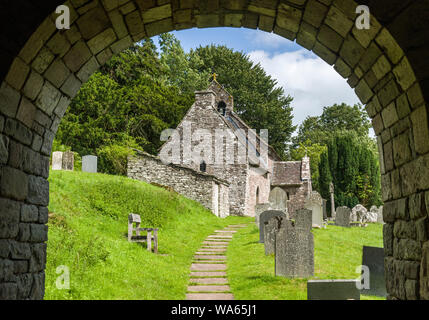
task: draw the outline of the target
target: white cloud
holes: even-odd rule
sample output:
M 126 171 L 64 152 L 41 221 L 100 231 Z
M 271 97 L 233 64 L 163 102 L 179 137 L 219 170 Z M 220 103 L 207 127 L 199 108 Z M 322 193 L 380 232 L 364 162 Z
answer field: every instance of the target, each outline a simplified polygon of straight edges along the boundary
M 251 41 L 253 45 L 261 46 L 263 47 L 278 48 L 284 45 L 288 45 L 291 43 L 290 40 L 273 33 L 265 32 L 258 30 L 258 31 L 249 29 L 246 34 L 246 38 L 250 41 Z
M 284 88 L 286 94 L 290 94 L 294 99 L 292 103 L 294 110 L 294 124 L 298 125 L 308 116 L 313 116 L 320 115 L 324 106 L 329 106 L 335 103 L 340 103 L 344 102 L 350 105 L 357 104 L 359 100 L 354 91 L 348 84 L 334 69 L 334 68 L 307 50 L 303 49 L 297 51 L 274 54 L 270 54 L 265 51 L 254 51 L 249 54 L 250 59 L 256 63 L 260 63 L 267 73 L 278 81 L 278 85 Z

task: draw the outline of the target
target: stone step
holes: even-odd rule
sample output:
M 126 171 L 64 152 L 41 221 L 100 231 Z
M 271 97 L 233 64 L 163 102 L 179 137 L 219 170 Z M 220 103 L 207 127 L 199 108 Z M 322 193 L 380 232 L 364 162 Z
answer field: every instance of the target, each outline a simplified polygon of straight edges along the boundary
M 201 260 L 226 260 L 226 256 L 222 255 L 196 255 L 195 254 L 194 259 Z
M 188 286 L 187 291 L 190 292 L 230 292 L 230 286 L 226 285 L 196 285 L 194 286 Z
M 228 242 L 224 242 L 212 241 L 204 241 L 203 244 L 214 245 L 222 245 L 227 246 L 228 244 Z
M 227 276 L 226 272 L 222 271 L 212 272 L 208 271 L 210 272 L 191 272 L 190 275 L 191 279 L 193 277 L 225 277 Z
M 232 294 L 226 293 L 198 293 L 196 294 L 186 294 L 186 300 L 234 300 L 234 296 Z
M 206 238 L 208 239 L 213 239 L 211 238 L 222 239 L 232 239 L 233 236 L 227 235 L 211 235 Z
M 190 283 L 193 284 L 193 283 L 200 284 L 207 284 L 205 285 L 212 284 L 227 284 L 228 282 L 229 281 L 225 278 L 197 278 L 195 279 L 190 279 Z
M 197 264 L 225 264 L 225 260 L 193 260 L 192 263 Z
M 203 247 L 198 250 L 200 252 L 212 252 L 223 253 L 227 251 L 227 249 L 225 248 L 209 247 Z
M 248 226 L 248 224 L 238 224 L 236 225 L 230 225 L 226 227 L 228 228 L 243 228 Z
M 234 230 L 216 230 L 213 232 L 218 233 L 222 233 L 220 234 L 227 233 L 235 233 L 238 231 Z
M 225 254 L 226 252 L 226 250 L 222 251 L 214 251 L 210 250 L 212 251 L 198 251 L 194 254 L 199 255 L 213 255 L 213 256 Z
M 207 264 L 197 263 L 193 263 L 191 266 L 191 271 L 222 271 L 227 269 L 227 266 L 224 264 Z

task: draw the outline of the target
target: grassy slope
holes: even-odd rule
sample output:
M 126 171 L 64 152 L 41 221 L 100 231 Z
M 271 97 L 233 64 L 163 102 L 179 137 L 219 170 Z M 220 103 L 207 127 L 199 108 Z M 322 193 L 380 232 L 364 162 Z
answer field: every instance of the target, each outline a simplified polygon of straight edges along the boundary
M 50 174 L 50 206 L 49 233 L 46 278 L 46 299 L 184 299 L 189 276 L 189 269 L 193 255 L 207 235 L 215 230 L 229 224 L 247 222 L 249 218 L 231 217 L 220 220 L 199 204 L 162 189 L 147 184 L 122 177 L 74 172 L 57 171 Z M 142 227 L 160 227 L 159 238 L 159 255 L 152 254 L 139 244 L 126 242 L 127 218 L 130 212 L 142 215 Z M 57 277 L 56 268 L 62 265 L 69 266 L 71 273 L 71 290 L 58 290 L 55 285 Z
M 307 300 L 306 279 L 288 279 L 274 276 L 274 256 L 265 256 L 264 245 L 259 243 L 259 232 L 257 226 L 253 225 L 241 231 L 234 237 L 227 252 L 228 260 L 228 276 L 232 290 L 236 298 L 242 300 Z M 383 247 L 382 232 L 382 224 L 372 224 L 365 228 L 343 228 L 329 225 L 327 229 L 314 229 L 315 249 L 315 276 L 311 279 L 356 279 L 359 274 L 355 272 L 356 268 L 362 264 L 362 245 Z M 382 299 L 377 297 L 363 296 L 360 299 Z

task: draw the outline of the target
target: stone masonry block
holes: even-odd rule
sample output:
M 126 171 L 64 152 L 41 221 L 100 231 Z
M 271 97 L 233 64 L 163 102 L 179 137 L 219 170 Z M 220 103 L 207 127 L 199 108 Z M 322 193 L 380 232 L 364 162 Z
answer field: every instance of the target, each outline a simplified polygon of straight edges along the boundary
M 30 67 L 23 60 L 18 57 L 19 58 L 15 58 L 8 73 L 6 77 L 6 81 L 13 87 L 17 90 L 20 90 L 24 84 L 25 81 L 30 71 Z

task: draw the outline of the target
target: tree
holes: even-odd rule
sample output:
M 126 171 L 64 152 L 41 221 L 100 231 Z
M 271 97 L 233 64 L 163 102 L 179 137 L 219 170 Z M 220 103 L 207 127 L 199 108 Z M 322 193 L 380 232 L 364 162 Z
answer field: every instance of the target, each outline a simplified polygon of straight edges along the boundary
M 325 151 L 321 155 L 319 166 L 319 184 L 322 197 L 329 198 L 329 186 L 332 181 L 335 187 L 335 198 L 336 206 L 347 206 L 351 208 L 360 203 L 368 208 L 372 205 L 379 205 L 382 203 L 381 198 L 378 158 L 374 153 L 371 145 L 362 141 L 356 132 L 344 131 L 338 131 L 330 140 Z

